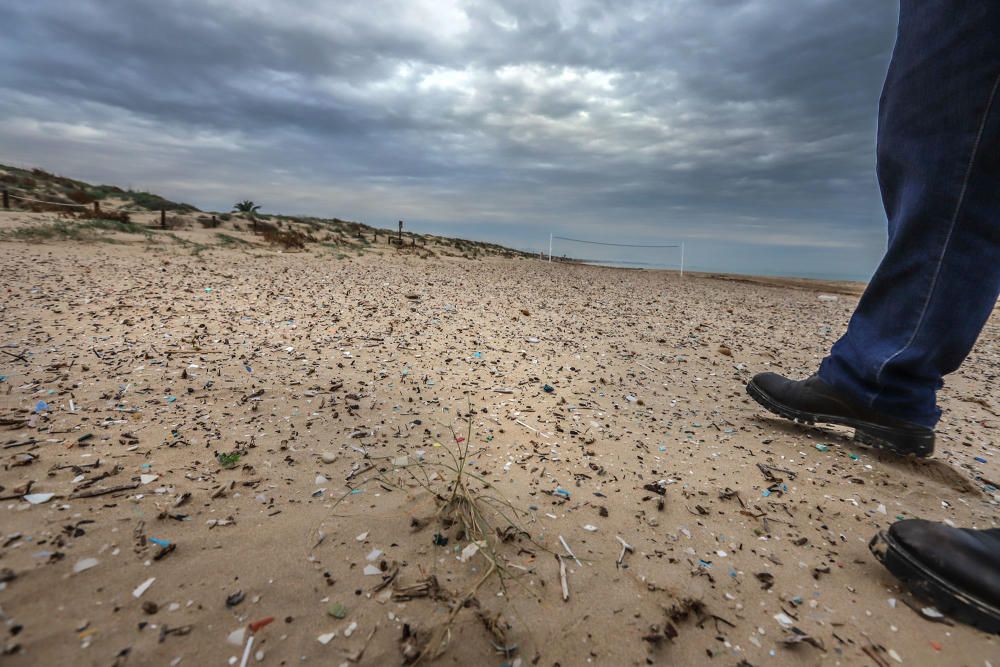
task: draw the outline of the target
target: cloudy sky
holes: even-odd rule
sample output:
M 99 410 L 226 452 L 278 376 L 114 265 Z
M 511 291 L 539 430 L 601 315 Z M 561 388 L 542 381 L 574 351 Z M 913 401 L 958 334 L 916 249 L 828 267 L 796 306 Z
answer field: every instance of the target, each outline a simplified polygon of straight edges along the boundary
M 267 211 L 336 216 L 389 227 L 402 217 L 409 228 L 542 249 L 550 233 L 584 239 L 660 244 L 684 241 L 689 265 L 710 270 L 866 277 L 884 249 L 885 228 L 873 170 L 875 113 L 895 31 L 896 3 L 865 0 L 365 0 L 239 0 L 75 0 L 6 4 L 0 54 L 0 162 L 44 168 L 81 179 L 146 189 L 208 209 L 227 210 L 237 199 L 252 198 Z M 671 263 L 673 251 L 606 251 L 557 243 L 556 253 Z

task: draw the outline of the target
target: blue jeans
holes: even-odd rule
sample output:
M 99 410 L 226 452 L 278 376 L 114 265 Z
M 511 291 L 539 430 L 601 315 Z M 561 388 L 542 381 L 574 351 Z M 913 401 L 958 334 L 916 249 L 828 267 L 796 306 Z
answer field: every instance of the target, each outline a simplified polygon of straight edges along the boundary
M 993 0 L 902 0 L 896 43 L 880 101 L 877 145 L 877 172 L 888 223 L 888 249 L 864 293 L 845 333 L 821 364 L 819 374 L 825 382 L 885 414 L 933 428 L 941 416 L 934 397 L 943 384 L 943 376 L 956 370 L 971 350 L 1000 295 L 1000 2 Z

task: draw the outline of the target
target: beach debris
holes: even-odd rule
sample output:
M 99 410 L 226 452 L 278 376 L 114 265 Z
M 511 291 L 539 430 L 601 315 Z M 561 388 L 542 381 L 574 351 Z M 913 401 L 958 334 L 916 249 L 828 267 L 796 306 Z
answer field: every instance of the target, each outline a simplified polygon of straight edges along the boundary
M 141 597 L 150 587 L 155 581 L 157 577 L 150 577 L 137 586 L 132 592 L 132 596 L 137 599 Z M 242 641 L 239 643 L 242 644 Z
M 616 534 L 616 540 L 622 545 L 622 549 L 616 563 L 619 568 L 623 566 L 625 557 L 627 553 L 634 552 L 634 548 L 629 544 L 622 538 Z
M 96 567 L 99 563 L 98 559 L 94 558 L 84 558 L 79 560 L 73 565 L 73 573 L 79 573 Z
M 558 538 L 561 544 L 565 550 L 567 555 L 568 555 L 575 561 L 578 566 L 582 567 L 582 564 L 570 548 L 563 536 L 559 534 Z
M 485 546 L 485 542 L 472 542 L 465 546 L 458 557 L 461 562 L 467 562 L 479 551 L 481 547 Z
M 559 554 L 555 554 L 559 564 L 559 571 L 562 595 L 564 602 L 569 600 L 569 592 L 566 566 L 564 557 Z

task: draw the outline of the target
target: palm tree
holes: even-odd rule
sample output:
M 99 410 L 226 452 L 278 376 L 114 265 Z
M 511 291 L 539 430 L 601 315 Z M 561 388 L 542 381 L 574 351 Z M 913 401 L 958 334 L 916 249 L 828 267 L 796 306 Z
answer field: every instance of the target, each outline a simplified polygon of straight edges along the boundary
M 259 205 L 255 205 L 252 200 L 245 200 L 235 203 L 232 211 L 242 213 L 251 220 L 253 227 L 253 231 L 257 232 L 257 221 L 256 214 L 260 207 Z

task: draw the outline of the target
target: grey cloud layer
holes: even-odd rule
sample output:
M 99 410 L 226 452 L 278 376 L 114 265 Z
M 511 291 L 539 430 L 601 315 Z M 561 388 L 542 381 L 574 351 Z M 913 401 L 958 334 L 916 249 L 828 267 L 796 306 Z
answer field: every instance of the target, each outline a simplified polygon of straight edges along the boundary
M 11 93 L 0 100 L 0 158 L 52 167 L 85 178 L 141 183 L 206 206 L 222 207 L 245 192 L 260 193 L 271 210 L 340 214 L 382 223 L 400 217 L 488 236 L 487 224 L 504 240 L 526 245 L 537 240 L 539 226 L 600 235 L 628 232 L 639 238 L 679 236 L 755 245 L 861 248 L 860 263 L 870 264 L 881 226 L 872 171 L 875 107 L 894 31 L 895 7 L 881 2 L 686 1 L 344 2 L 229 2 L 78 0 L 71 3 L 25 3 L 8 9 L 8 38 L 0 44 L 0 84 Z

